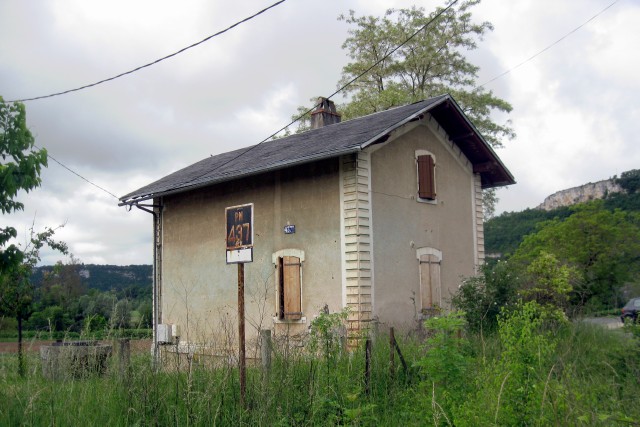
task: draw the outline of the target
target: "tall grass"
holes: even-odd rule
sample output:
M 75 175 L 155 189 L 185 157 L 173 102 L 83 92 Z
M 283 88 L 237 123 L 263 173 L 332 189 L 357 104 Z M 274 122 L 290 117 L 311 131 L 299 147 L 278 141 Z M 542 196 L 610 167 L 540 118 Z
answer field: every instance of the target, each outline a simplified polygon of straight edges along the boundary
M 237 368 L 226 363 L 216 363 L 194 356 L 167 370 L 154 370 L 150 354 L 134 354 L 128 367 L 122 371 L 117 353 L 112 357 L 105 375 L 65 381 L 48 380 L 42 377 L 38 355 L 30 354 L 26 379 L 17 376 L 17 358 L 13 355 L 0 355 L 0 425 L 122 426 L 129 425 L 241 426 L 390 425 L 420 426 L 427 425 L 479 425 L 473 421 L 485 407 L 489 425 L 515 425 L 523 421 L 528 425 L 584 425 L 623 426 L 640 425 L 640 354 L 638 337 L 581 323 L 571 324 L 557 331 L 556 344 L 548 357 L 517 366 L 504 362 L 507 356 L 505 344 L 498 334 L 486 337 L 454 333 L 438 338 L 438 333 L 447 333 L 443 325 L 432 324 L 427 342 L 411 336 L 398 337 L 399 345 L 410 368 L 405 372 L 397 360 L 393 377 L 389 370 L 389 340 L 382 335 L 373 342 L 369 395 L 364 391 L 365 354 L 361 348 L 348 353 L 337 346 L 330 355 L 313 356 L 302 351 L 275 350 L 270 371 L 264 371 L 257 365 L 248 368 L 246 407 L 240 407 L 240 391 Z M 525 396 L 511 379 L 519 375 L 528 378 L 529 393 Z M 509 407 L 527 408 L 529 418 L 523 419 L 505 410 Z M 455 372 L 448 361 L 456 356 Z M 514 399 L 529 399 L 519 407 Z M 456 377 L 455 387 L 446 384 Z M 167 354 L 167 362 L 176 356 Z

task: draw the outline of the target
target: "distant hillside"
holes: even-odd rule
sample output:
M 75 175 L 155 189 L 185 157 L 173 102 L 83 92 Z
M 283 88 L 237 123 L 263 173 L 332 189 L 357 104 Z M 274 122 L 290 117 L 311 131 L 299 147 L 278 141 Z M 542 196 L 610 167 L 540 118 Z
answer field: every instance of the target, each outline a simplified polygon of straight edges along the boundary
M 513 253 L 520 244 L 525 236 L 536 231 L 538 227 L 542 222 L 556 218 L 562 219 L 572 215 L 572 205 L 602 199 L 606 208 L 612 210 L 617 209 L 640 212 L 640 170 L 631 170 L 621 174 L 621 176 L 561 191 L 546 198 L 544 202 L 535 209 L 529 209 L 519 212 L 504 213 L 487 221 L 484 226 L 485 236 L 485 250 L 489 258 L 503 256 Z
M 136 287 L 151 288 L 153 269 L 152 265 L 132 265 L 126 266 L 106 265 L 82 264 L 79 271 L 83 283 L 90 289 L 96 289 L 104 292 L 112 290 L 119 291 L 131 287 Z M 41 283 L 45 272 L 53 272 L 54 266 L 42 266 L 35 269 L 32 279 L 37 286 Z
M 588 183 L 581 186 L 559 191 L 547 197 L 537 208 L 548 211 L 562 207 L 566 207 L 580 203 L 584 203 L 593 200 L 602 199 L 606 197 L 610 194 L 617 193 L 623 191 L 622 187 L 616 182 L 616 178 L 604 180 L 593 183 Z
M 551 219 L 558 218 L 562 219 L 570 216 L 571 211 L 567 206 L 549 211 L 538 209 L 529 209 L 519 212 L 514 212 L 504 213 L 487 221 L 484 226 L 485 240 L 485 252 L 489 258 L 495 258 L 510 254 L 514 252 L 520 244 L 525 236 L 536 231 L 538 224 Z

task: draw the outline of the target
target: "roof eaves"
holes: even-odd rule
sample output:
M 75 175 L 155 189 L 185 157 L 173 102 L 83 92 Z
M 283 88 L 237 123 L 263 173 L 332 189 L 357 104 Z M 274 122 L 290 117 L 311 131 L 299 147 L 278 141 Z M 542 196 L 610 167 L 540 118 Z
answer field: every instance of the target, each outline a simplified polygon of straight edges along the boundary
M 145 194 L 141 194 L 138 198 L 134 195 L 128 195 L 121 198 L 119 205 L 131 205 L 158 197 L 176 194 L 201 188 L 214 184 L 217 184 L 241 178 L 245 178 L 251 176 L 263 173 L 312 162 L 314 161 L 326 159 L 356 152 L 362 149 L 358 146 L 352 146 L 344 149 L 327 151 L 307 156 L 303 156 L 290 161 L 284 161 L 275 163 L 266 167 L 257 168 L 251 169 L 238 173 L 236 171 L 194 184 L 176 187 L 169 190 Z
M 478 137 L 484 146 L 484 148 L 488 150 L 490 154 L 508 176 L 510 178 L 510 182 L 505 182 L 494 186 L 502 186 L 506 185 L 515 184 L 515 179 L 511 173 L 499 157 L 495 152 L 490 144 L 486 141 L 482 135 L 475 126 L 464 113 L 461 108 L 457 103 L 451 96 L 447 95 L 448 99 L 457 111 L 462 118 Z M 488 188 L 493 188 L 491 187 L 485 187 Z
M 389 127 L 375 136 L 366 141 L 360 145 L 360 149 L 362 150 L 375 143 L 383 137 L 390 134 L 390 133 L 399 128 L 412 121 L 416 118 L 434 108 L 444 102 L 448 99 L 450 99 L 450 95 L 443 95 L 442 99 L 428 105 L 414 113 L 409 116 L 401 121 Z

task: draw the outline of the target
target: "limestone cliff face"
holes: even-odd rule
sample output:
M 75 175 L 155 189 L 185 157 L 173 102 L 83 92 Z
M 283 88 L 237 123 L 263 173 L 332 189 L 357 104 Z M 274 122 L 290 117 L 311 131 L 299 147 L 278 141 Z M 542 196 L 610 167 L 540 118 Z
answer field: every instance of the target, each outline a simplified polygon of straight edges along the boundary
M 573 205 L 579 203 L 587 202 L 591 200 L 602 199 L 606 194 L 623 191 L 621 187 L 614 183 L 612 179 L 589 183 L 581 186 L 559 191 L 547 197 L 542 204 L 537 207 L 537 209 L 550 210 L 560 207 Z

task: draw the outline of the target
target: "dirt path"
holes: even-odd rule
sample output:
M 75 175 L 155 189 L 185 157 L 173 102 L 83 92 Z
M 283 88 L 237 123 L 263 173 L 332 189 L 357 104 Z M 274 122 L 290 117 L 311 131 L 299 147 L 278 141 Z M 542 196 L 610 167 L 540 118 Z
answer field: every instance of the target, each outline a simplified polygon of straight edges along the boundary
M 51 345 L 54 341 L 48 340 L 43 341 L 39 340 L 26 340 L 23 344 L 25 352 L 39 352 L 41 346 Z M 147 339 L 148 340 L 131 340 L 130 343 L 132 352 L 139 353 L 149 351 L 151 347 L 151 340 Z M 7 353 L 17 353 L 18 349 L 18 342 L 0 342 L 0 354 Z M 103 342 L 107 343 L 110 341 L 105 341 Z
M 618 317 L 612 318 L 614 317 L 601 317 L 597 318 L 584 318 L 583 321 L 594 324 L 600 325 L 608 329 L 615 329 L 622 328 L 623 324 Z

